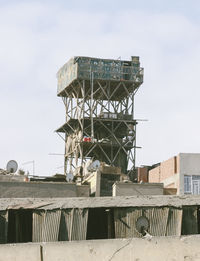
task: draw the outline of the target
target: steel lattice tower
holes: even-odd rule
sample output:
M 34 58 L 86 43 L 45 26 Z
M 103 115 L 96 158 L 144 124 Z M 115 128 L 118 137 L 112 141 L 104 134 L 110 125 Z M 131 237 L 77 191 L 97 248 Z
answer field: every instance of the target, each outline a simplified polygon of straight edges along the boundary
M 78 167 L 82 166 L 88 158 L 97 159 L 110 165 L 121 167 L 123 173 L 130 175 L 135 169 L 136 128 L 137 121 L 134 118 L 134 96 L 143 81 L 143 68 L 140 67 L 139 57 L 134 56 L 131 61 L 112 60 L 83 57 L 74 57 L 59 70 L 57 75 L 58 81 L 58 96 L 62 96 L 66 111 L 66 123 L 56 130 L 65 134 L 65 173 L 71 172 Z

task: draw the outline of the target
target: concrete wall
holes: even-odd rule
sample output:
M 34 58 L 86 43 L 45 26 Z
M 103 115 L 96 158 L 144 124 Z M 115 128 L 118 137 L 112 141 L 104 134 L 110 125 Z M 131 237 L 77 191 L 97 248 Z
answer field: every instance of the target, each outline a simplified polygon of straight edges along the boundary
M 77 193 L 77 197 L 89 197 L 90 195 L 90 189 L 89 185 L 77 185 L 76 187 Z
M 27 243 L 29 244 L 10 244 L 0 245 L 0 261 L 42 261 L 41 256 L 42 258 L 42 254 L 41 247 L 39 244 Z
M 137 239 L 135 238 L 124 239 L 83 241 L 52 243 L 30 244 L 2 245 L 0 247 L 0 261 L 54 261 L 75 261 L 79 260 L 84 261 L 122 261 L 120 260 L 132 261 L 200 261 L 200 236 L 175 237 L 164 237 L 142 238 Z
M 11 174 L 8 174 L 4 175 L 0 175 L 0 182 L 4 182 L 2 181 L 9 182 L 24 182 L 24 180 L 28 177 L 25 175 L 19 175 Z
M 181 153 L 179 154 L 180 162 L 180 186 L 179 193 L 180 195 L 184 194 L 184 175 L 200 175 L 200 153 Z
M 65 183 L 45 182 L 0 182 L 0 198 L 25 198 L 23 197 L 32 198 L 39 198 L 46 197 L 44 198 L 59 197 L 69 197 L 84 196 L 88 196 L 89 194 L 89 186 L 80 186 L 77 190 L 77 188 L 76 184 Z
M 116 182 L 113 186 L 113 196 L 123 196 L 142 195 L 163 195 L 163 184 L 161 183 L 143 183 L 145 184 L 132 183 Z

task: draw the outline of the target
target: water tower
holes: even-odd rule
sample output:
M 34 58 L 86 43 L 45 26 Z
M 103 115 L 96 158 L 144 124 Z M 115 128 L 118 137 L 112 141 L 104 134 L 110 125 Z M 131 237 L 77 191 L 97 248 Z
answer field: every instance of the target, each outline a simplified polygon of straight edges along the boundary
M 69 60 L 57 73 L 58 83 L 57 95 L 61 97 L 64 103 L 66 120 L 64 124 L 56 132 L 64 134 L 65 146 L 65 173 L 71 172 L 75 169 L 84 165 L 90 159 L 93 161 L 97 160 L 112 166 L 121 167 L 122 172 L 130 176 L 134 172 L 135 168 L 136 129 L 137 122 L 134 118 L 134 97 L 143 80 L 143 68 L 140 67 L 139 57 L 133 55 L 130 61 L 93 58 L 87 57 L 75 57 Z

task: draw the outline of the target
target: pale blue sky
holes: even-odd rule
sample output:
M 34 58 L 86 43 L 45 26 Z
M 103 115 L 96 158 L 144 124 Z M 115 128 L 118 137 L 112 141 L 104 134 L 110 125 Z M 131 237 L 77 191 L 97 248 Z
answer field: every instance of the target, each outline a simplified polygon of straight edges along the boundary
M 148 122 L 140 123 L 138 127 L 138 146 L 142 146 L 137 155 L 137 164 L 152 164 L 166 159 L 180 152 L 200 152 L 200 141 L 199 137 L 200 127 L 199 115 L 200 107 L 199 99 L 200 95 L 199 85 L 200 37 L 200 25 L 199 21 L 200 1 L 183 1 L 179 0 L 157 1 L 150 0 L 142 1 L 58 1 L 6 1 L 0 0 L 0 78 L 1 82 L 0 91 L 0 168 L 4 168 L 9 159 L 16 159 L 21 167 L 23 162 L 35 160 L 37 175 L 45 175 L 63 171 L 57 168 L 63 165 L 63 158 L 59 156 L 48 156 L 50 152 L 63 153 L 64 149 L 63 141 L 52 131 L 64 123 L 64 107 L 61 99 L 56 96 L 56 72 L 70 57 L 80 55 L 108 58 L 116 58 L 129 59 L 133 55 L 139 55 L 141 63 L 145 70 L 144 83 L 136 96 L 136 118 L 148 119 Z M 31 166 L 23 166 L 27 170 L 31 170 Z

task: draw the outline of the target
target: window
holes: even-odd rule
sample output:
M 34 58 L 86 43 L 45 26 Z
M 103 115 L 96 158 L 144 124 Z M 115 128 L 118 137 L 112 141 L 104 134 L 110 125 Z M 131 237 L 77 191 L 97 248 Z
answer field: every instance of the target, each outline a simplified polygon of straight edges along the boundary
M 187 194 L 200 194 L 200 176 L 196 175 L 184 175 L 184 193 Z
M 191 184 L 192 176 L 186 175 L 184 177 L 184 193 L 186 193 L 191 194 L 192 192 L 192 188 Z

